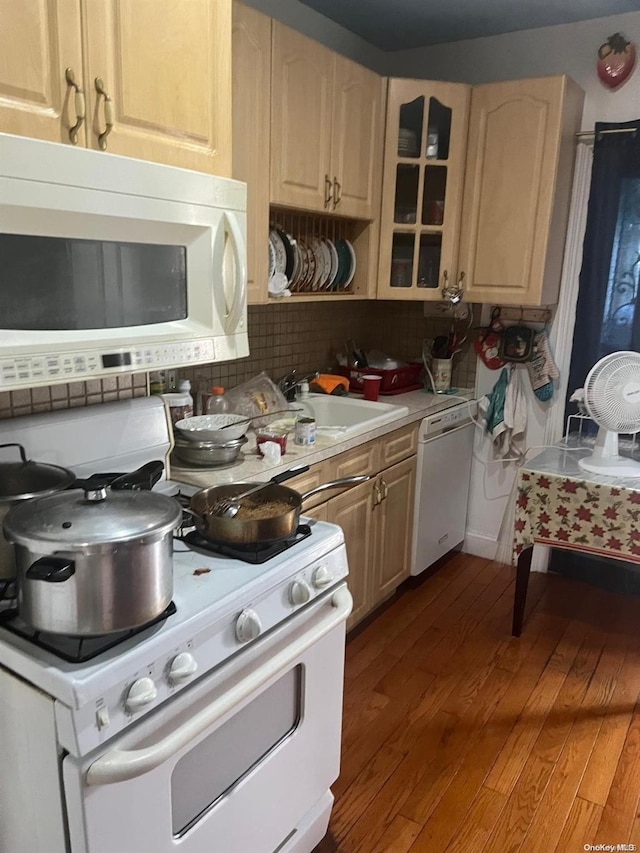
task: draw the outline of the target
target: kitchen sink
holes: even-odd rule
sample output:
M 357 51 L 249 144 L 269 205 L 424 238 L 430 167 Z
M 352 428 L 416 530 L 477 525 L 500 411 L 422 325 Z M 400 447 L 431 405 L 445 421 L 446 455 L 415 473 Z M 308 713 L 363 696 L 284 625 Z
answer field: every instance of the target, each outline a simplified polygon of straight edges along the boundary
M 340 397 L 318 394 L 312 394 L 297 403 L 304 408 L 309 407 L 316 421 L 318 437 L 348 436 L 364 432 L 405 417 L 408 413 L 408 407 L 385 403 L 368 401 L 349 397 Z M 278 420 L 277 424 L 292 427 L 294 419 L 284 418 Z

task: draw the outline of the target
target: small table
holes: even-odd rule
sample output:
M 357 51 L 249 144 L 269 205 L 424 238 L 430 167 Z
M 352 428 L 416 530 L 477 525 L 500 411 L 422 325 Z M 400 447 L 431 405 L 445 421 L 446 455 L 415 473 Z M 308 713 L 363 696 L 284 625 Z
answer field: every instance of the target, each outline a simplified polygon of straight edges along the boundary
M 568 439 L 558 448 L 549 448 L 525 464 L 518 473 L 514 528 L 514 547 L 513 558 L 517 568 L 512 631 L 513 636 L 520 636 L 522 627 L 534 543 L 597 555 L 640 565 L 640 478 L 616 478 L 585 472 L 577 462 L 591 452 Z

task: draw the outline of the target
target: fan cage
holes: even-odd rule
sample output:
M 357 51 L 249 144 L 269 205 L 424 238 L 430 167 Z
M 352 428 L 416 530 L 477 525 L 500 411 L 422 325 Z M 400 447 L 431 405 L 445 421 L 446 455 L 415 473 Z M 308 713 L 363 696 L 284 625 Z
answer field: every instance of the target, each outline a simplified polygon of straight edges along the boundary
M 590 417 L 599 425 L 611 431 L 621 433 L 637 433 L 640 429 L 640 353 L 625 351 L 611 354 L 597 362 L 588 374 L 584 388 L 584 402 Z M 632 399 L 625 399 L 625 393 L 632 393 Z

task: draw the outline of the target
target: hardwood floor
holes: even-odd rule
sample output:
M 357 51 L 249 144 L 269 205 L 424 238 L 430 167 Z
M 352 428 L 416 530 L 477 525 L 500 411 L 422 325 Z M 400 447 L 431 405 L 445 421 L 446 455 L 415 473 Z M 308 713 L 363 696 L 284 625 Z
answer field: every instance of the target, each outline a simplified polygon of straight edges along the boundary
M 436 851 L 492 853 L 582 851 L 585 844 L 640 845 L 640 704 L 640 597 L 625 597 L 551 575 L 532 574 L 522 637 L 516 640 L 510 635 L 514 569 L 458 553 L 437 574 L 400 597 L 347 645 L 342 771 L 333 789 L 336 799 L 328 836 L 317 850 L 366 853 Z

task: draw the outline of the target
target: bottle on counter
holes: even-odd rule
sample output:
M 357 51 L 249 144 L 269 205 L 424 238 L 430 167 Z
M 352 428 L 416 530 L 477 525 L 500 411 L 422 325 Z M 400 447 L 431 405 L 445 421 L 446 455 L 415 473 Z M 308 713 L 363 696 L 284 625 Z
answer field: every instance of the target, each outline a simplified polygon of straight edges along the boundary
M 213 386 L 211 389 L 211 393 L 207 401 L 206 410 L 206 414 L 222 414 L 228 412 L 228 402 L 224 395 L 225 390 L 224 387 L 218 386 Z
M 172 424 L 189 417 L 193 417 L 193 399 L 190 392 L 190 384 L 189 380 L 180 381 L 179 392 L 172 392 L 161 394 L 169 410 L 170 417 Z
M 302 446 L 311 446 L 315 444 L 316 438 L 316 428 L 315 413 L 309 399 L 309 386 L 307 381 L 303 381 L 297 386 L 297 390 L 295 404 L 297 408 L 302 409 L 297 414 L 295 425 L 295 434 L 294 438 L 295 444 Z

